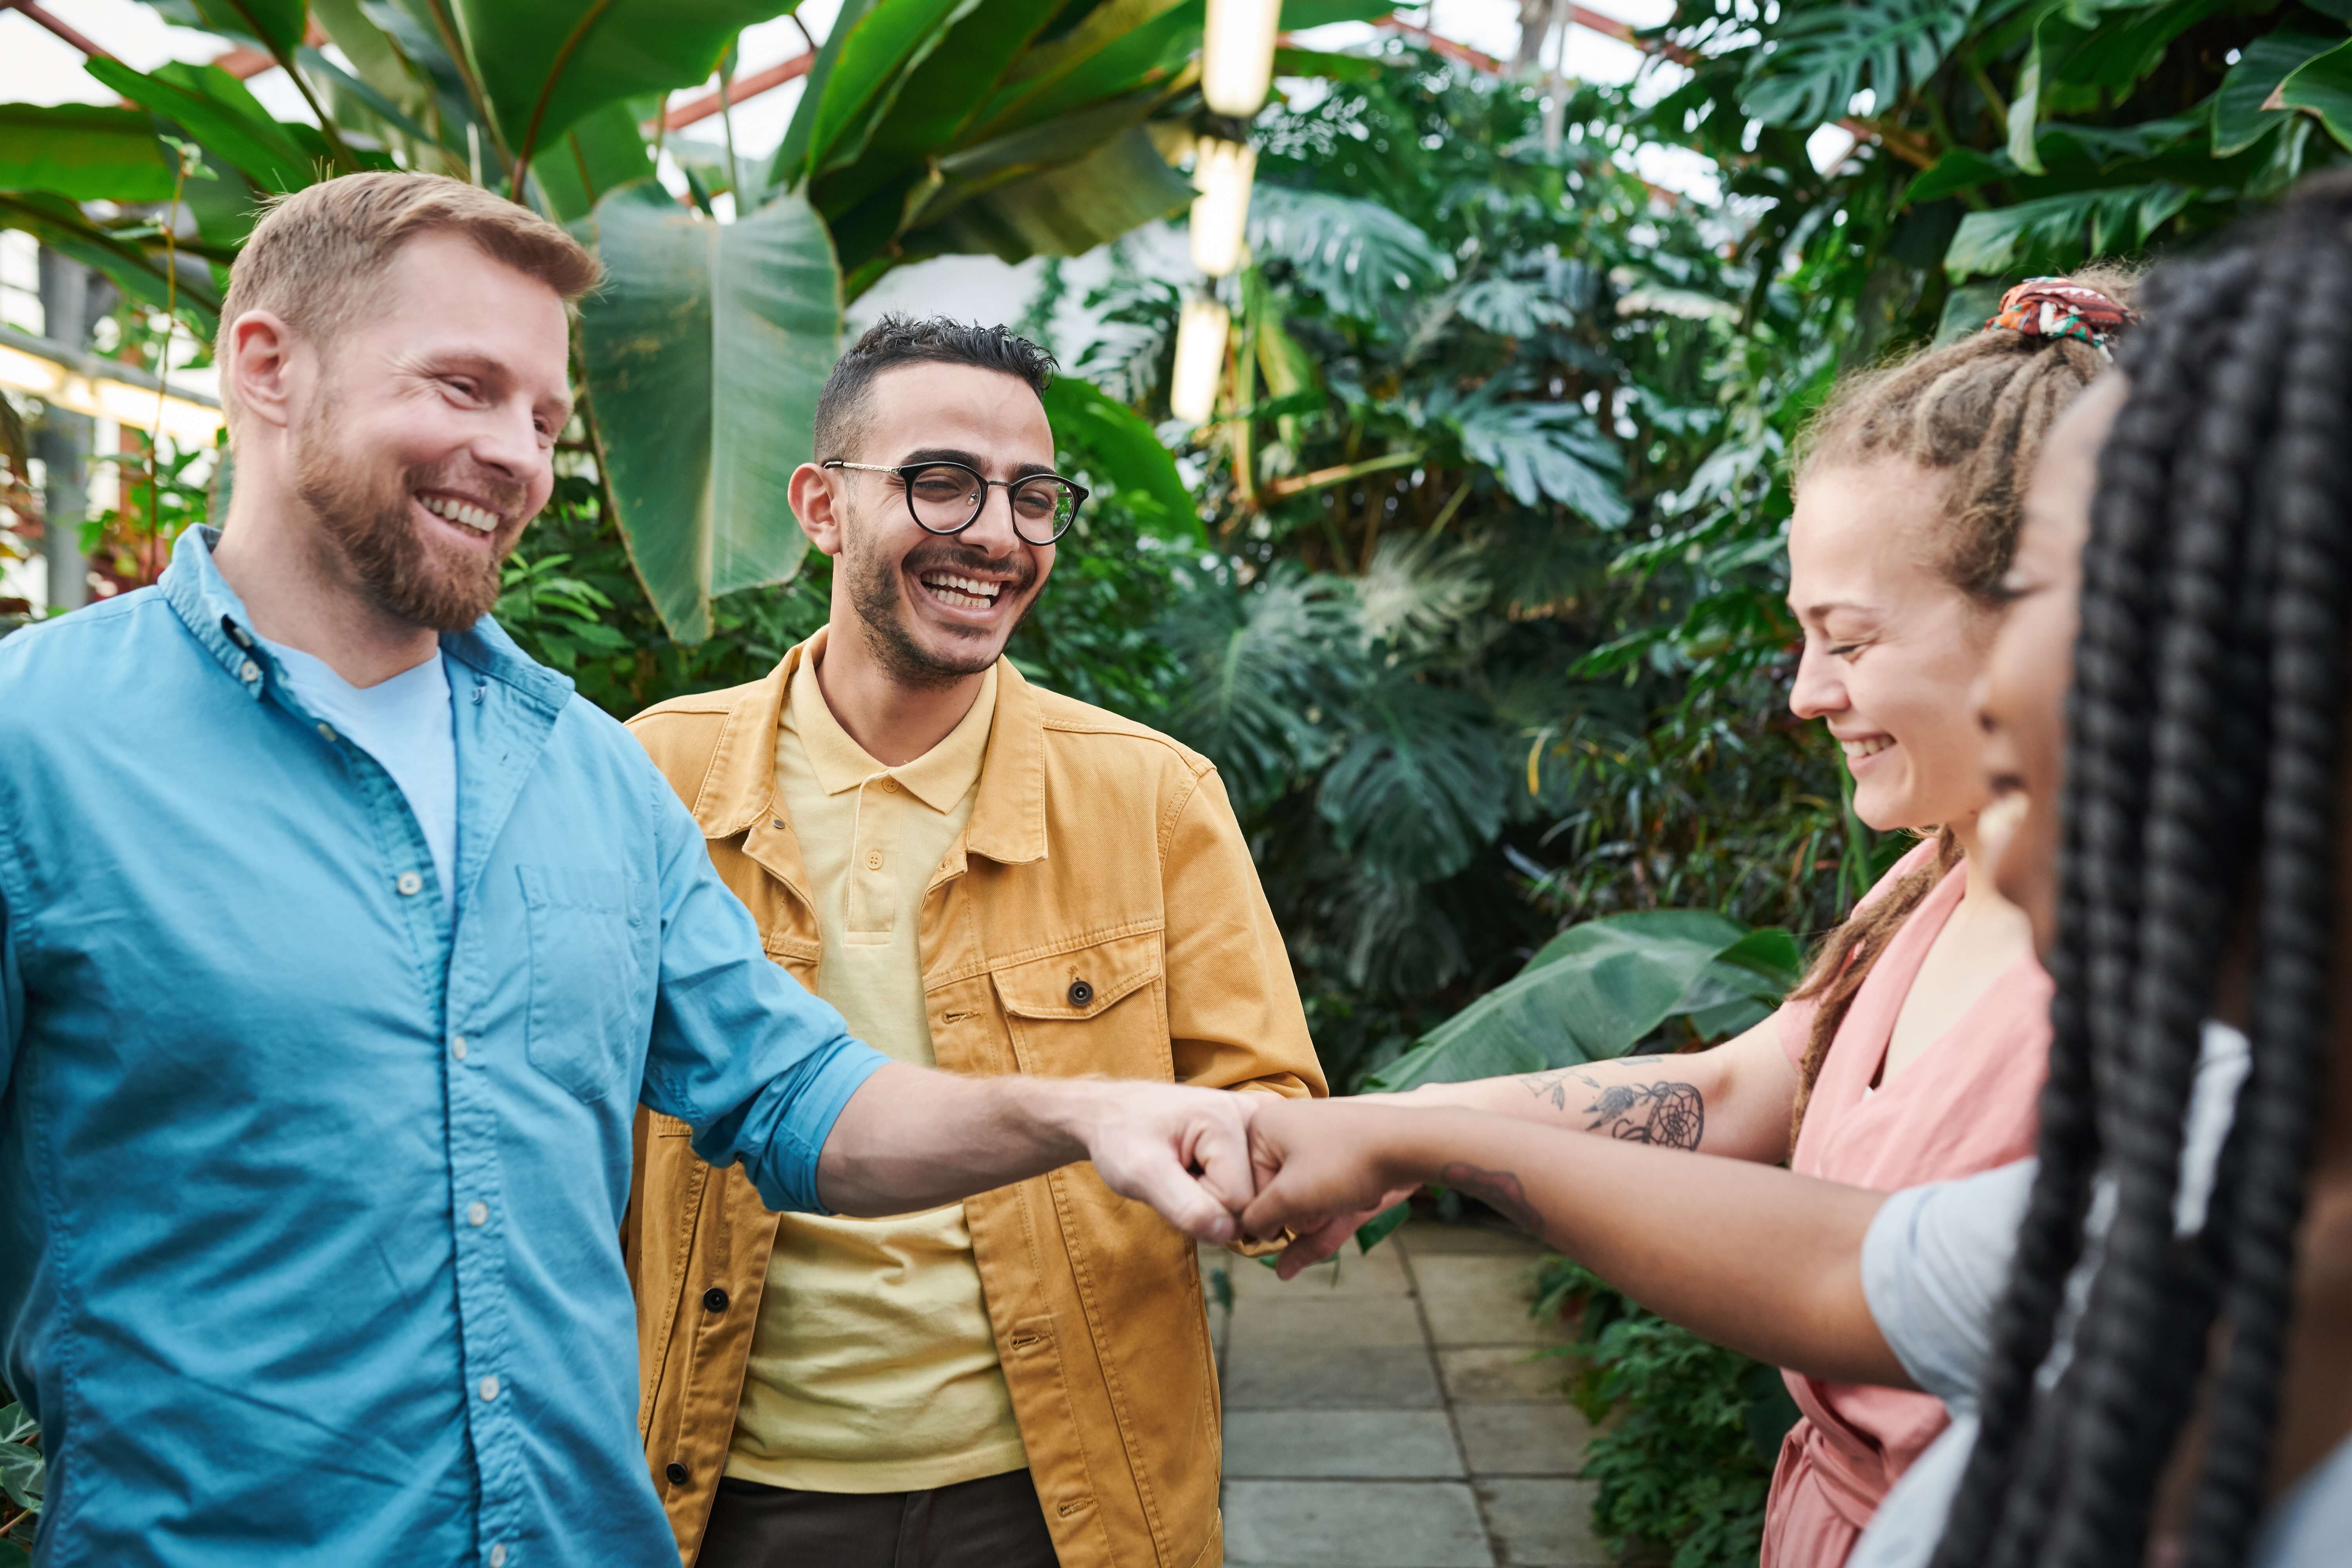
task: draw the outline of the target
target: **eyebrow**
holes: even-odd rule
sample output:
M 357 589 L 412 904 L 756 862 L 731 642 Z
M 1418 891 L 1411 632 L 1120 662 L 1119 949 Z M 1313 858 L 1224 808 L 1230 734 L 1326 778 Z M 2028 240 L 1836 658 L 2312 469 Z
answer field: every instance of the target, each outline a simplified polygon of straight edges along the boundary
M 906 453 L 895 466 L 902 468 L 928 462 L 954 462 L 984 474 L 984 460 L 976 454 L 957 448 L 926 447 Z M 1061 477 L 1050 467 L 1032 462 L 1017 465 L 1013 471 L 1013 479 L 1017 479 L 1041 476 Z

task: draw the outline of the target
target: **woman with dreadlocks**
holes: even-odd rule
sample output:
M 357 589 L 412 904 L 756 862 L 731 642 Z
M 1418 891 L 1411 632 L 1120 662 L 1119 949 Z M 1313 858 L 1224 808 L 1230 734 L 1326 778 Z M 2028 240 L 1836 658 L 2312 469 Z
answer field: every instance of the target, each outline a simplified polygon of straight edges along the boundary
M 1981 1401 L 1981 1439 L 1965 1420 L 1901 1480 L 1853 1558 L 1858 1568 L 2319 1568 L 2352 1558 L 2352 926 L 2336 919 L 2352 860 L 2345 836 L 2347 598 L 2352 584 L 2352 179 L 2311 185 L 2256 242 L 2158 276 L 2150 327 L 2125 358 L 2129 387 L 2086 397 L 2054 438 L 2006 592 L 2017 601 L 1991 661 L 1986 708 L 2006 804 L 2000 883 L 2031 915 L 2059 985 L 2038 1160 L 1890 1195 L 1445 1112 L 1411 1116 L 1360 1101 L 1260 1113 L 1252 1129 L 1263 1178 L 1244 1225 L 1255 1234 L 1356 1207 L 1367 1194 L 1423 1178 L 1476 1193 L 1670 1317 L 1725 1343 L 1829 1377 L 1935 1390 L 1964 1414 Z M 2058 686 L 2071 642 L 2077 681 L 2062 769 Z M 2095 505 L 2084 454 L 2106 438 Z
M 2107 365 L 2109 344 L 2130 321 L 2127 276 L 2107 271 L 2034 279 L 2011 291 L 1983 331 L 1847 381 L 1809 428 L 1797 459 L 1789 599 L 1805 635 L 1790 706 L 1800 718 L 1822 720 L 1843 750 L 1856 816 L 1874 828 L 1927 835 L 1823 943 L 1807 981 L 1779 1015 L 1733 1042 L 1665 1061 L 1654 1056 L 1414 1091 L 1408 1103 L 1484 1110 L 1643 1142 L 1792 1166 L 1806 1173 L 1882 1190 L 1964 1175 L 2020 1159 L 2032 1148 L 2034 1100 L 2045 1073 L 2048 987 L 2021 914 L 1996 892 L 1977 846 L 1977 816 L 1988 800 L 1969 694 L 1999 621 L 2026 476 L 2053 421 Z M 1891 1483 L 1946 1425 L 1942 1404 L 1924 1395 L 1788 1373 L 1801 1416 L 1784 1442 L 1766 1521 L 1763 1568 L 1838 1568 Z

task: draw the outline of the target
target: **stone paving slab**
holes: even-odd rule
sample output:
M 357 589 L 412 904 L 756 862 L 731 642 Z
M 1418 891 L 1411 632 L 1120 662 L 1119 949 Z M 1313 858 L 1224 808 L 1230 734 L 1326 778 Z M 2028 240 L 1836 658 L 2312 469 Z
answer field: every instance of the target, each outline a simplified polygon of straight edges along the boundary
M 1370 1349 L 1287 1346 L 1232 1347 L 1225 1357 L 1223 1376 L 1226 1409 L 1422 1409 L 1441 1407 L 1440 1385 L 1422 1346 Z
M 1233 1411 L 1224 1421 L 1224 1469 L 1227 1477 L 1253 1479 L 1461 1479 L 1467 1475 L 1450 1419 L 1443 1409 L 1396 1411 Z
M 1478 1346 L 1440 1349 L 1437 1353 L 1446 1395 L 1460 1403 L 1549 1402 L 1560 1400 L 1571 1364 L 1563 1358 L 1541 1355 L 1535 1346 Z
M 1227 1568 L 1493 1568 L 1496 1563 L 1470 1486 L 1458 1482 L 1276 1481 L 1237 1479 L 1226 1483 L 1223 1506 Z
M 1456 1404 L 1453 1410 L 1467 1469 L 1481 1476 L 1556 1477 L 1576 1474 L 1594 1431 L 1583 1415 L 1565 1400 L 1555 1397 L 1540 1404 Z
M 1496 1556 L 1513 1568 L 1611 1568 L 1613 1559 L 1591 1532 L 1590 1519 L 1596 1482 L 1565 1479 L 1500 1479 L 1477 1480 L 1475 1488 Z
M 1314 1297 L 1346 1296 L 1406 1296 L 1412 1293 L 1401 1251 L 1386 1244 L 1369 1254 L 1359 1254 L 1351 1245 L 1329 1260 L 1304 1270 L 1292 1281 L 1283 1282 L 1274 1270 L 1253 1259 L 1239 1258 L 1221 1248 L 1203 1248 L 1203 1269 L 1226 1268 L 1237 1300 L 1261 1299 L 1288 1300 Z
M 1415 1300 L 1402 1296 L 1340 1297 L 1309 1295 L 1298 1298 L 1252 1300 L 1244 1310 L 1237 1308 L 1228 1340 L 1229 1352 L 1237 1355 L 1264 1346 L 1313 1348 L 1340 1345 L 1360 1348 L 1420 1348 L 1425 1343 L 1421 1312 Z

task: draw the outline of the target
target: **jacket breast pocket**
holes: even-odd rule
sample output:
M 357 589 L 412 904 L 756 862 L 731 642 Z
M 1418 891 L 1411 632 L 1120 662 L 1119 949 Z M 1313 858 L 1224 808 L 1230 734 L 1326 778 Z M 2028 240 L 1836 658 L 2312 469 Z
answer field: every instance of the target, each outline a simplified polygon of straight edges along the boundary
M 1022 1071 L 1043 1076 L 1102 1075 L 1168 1081 L 1173 1074 L 1162 987 L 1162 934 L 1158 929 L 1070 947 L 1061 952 L 992 967 L 991 976 Z
M 626 1070 L 637 1058 L 648 1029 L 645 914 L 637 906 L 629 879 L 614 871 L 525 865 L 517 867 L 525 910 L 530 973 L 526 1050 L 532 1066 L 584 1101 L 596 1102 L 620 1089 L 632 1100 L 635 1090 Z

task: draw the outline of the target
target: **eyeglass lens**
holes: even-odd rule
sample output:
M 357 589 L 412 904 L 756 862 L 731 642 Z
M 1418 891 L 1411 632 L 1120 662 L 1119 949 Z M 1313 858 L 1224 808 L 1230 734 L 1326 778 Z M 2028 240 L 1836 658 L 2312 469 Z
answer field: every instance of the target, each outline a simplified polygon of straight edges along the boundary
M 909 504 L 917 521 L 929 531 L 943 533 L 960 531 L 976 520 L 984 503 L 986 488 L 977 475 L 956 465 L 934 465 L 920 468 L 908 477 L 907 487 Z M 1040 476 L 1017 482 L 1009 492 L 1015 532 L 1028 543 L 1051 543 L 1068 527 L 1075 511 L 1076 497 L 1072 487 L 1057 478 Z

